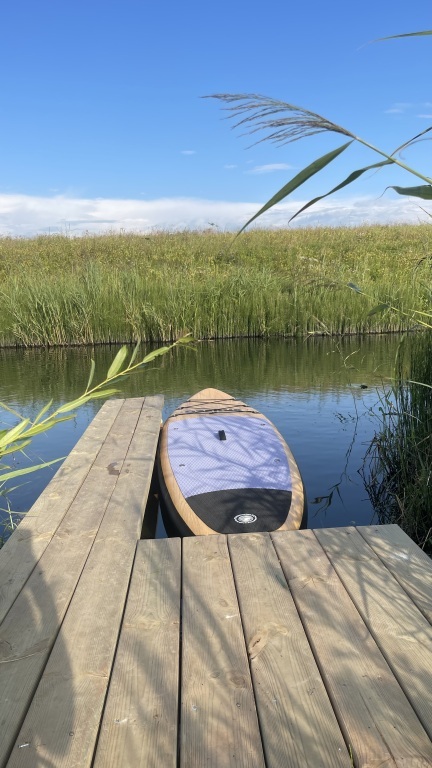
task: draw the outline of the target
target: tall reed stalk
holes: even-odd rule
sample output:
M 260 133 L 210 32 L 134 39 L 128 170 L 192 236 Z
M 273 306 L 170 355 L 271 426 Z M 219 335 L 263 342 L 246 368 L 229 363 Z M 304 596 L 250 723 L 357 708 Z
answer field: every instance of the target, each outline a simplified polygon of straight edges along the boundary
M 365 467 L 365 481 L 373 505 L 377 513 L 380 523 L 398 523 L 428 554 L 432 554 L 432 332 L 428 331 L 402 343 L 396 364 L 395 383 L 382 402 L 380 427 L 368 451 Z
M 44 346 L 145 341 L 156 342 L 174 340 L 186 330 L 198 338 L 293 336 L 325 333 L 340 334 L 398 331 L 410 327 L 410 307 L 418 305 L 419 296 L 427 300 L 424 276 L 428 264 L 412 269 L 427 253 L 430 229 L 426 226 L 253 231 L 233 242 L 232 234 L 208 232 L 183 232 L 175 234 L 86 236 L 82 238 L 40 237 L 32 240 L 0 239 L 0 345 Z M 394 309 L 368 317 L 368 310 L 383 300 L 409 313 L 402 316 Z M 360 285 L 368 297 L 356 295 L 344 287 L 350 281 Z

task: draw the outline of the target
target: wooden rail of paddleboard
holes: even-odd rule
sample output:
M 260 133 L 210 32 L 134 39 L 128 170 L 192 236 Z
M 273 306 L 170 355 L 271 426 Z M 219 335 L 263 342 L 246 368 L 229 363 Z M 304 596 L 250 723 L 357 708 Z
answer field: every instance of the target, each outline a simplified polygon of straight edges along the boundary
M 286 520 L 278 530 L 296 530 L 301 526 L 305 505 L 304 487 L 300 473 L 292 452 L 282 436 L 271 421 L 261 413 L 226 393 L 213 388 L 208 388 L 199 392 L 179 406 L 168 419 L 161 432 L 160 451 L 160 458 L 161 468 L 167 492 L 176 511 L 189 530 L 195 535 L 207 535 L 216 534 L 215 530 L 211 528 L 196 514 L 183 495 L 174 473 L 169 459 L 168 444 L 168 423 L 175 421 L 182 421 L 196 416 L 200 414 L 230 414 L 243 415 L 267 421 L 281 440 L 288 463 L 292 482 L 292 502 Z

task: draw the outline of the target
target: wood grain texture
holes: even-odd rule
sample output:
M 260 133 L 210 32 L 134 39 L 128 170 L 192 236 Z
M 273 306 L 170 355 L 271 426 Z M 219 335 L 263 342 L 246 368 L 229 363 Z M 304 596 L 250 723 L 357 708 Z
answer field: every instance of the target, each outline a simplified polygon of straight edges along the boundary
M 43 492 L 23 519 L 18 527 L 0 551 L 0 622 L 2 621 L 48 545 L 86 478 L 92 465 L 120 410 L 123 400 L 113 400 L 104 404 L 74 448 Z
M 0 747 L 0 766 L 4 761 L 19 729 L 81 574 L 118 479 L 118 475 L 109 473 L 106 467 L 97 467 L 93 464 L 83 484 L 42 556 L 0 626 L 0 720 L 2 732 Z M 106 440 L 106 444 L 112 447 L 114 455 L 126 457 L 137 415 L 130 415 L 123 405 Z M 32 557 L 31 540 L 29 540 L 28 560 Z
M 112 460 L 93 469 L 100 474 L 99 487 L 86 497 L 86 504 L 97 509 L 106 486 L 114 480 L 114 487 L 99 529 L 94 530 L 90 541 L 91 549 L 50 656 L 26 717 L 20 729 L 8 766 L 83 766 L 90 766 L 128 586 L 137 539 L 141 528 L 145 496 L 150 480 L 159 429 L 160 411 L 157 407 L 141 411 L 143 400 L 125 401 L 114 427 L 113 450 L 109 452 L 107 442 L 97 457 Z M 126 455 L 122 464 L 120 458 L 123 441 Z M 62 569 L 62 564 L 57 562 L 57 578 Z M 72 525 L 74 521 L 68 514 L 66 522 Z M 46 592 L 51 598 L 53 589 Z
M 432 764 L 432 744 L 421 724 L 327 557 L 312 531 L 270 534 L 271 535 L 328 692 L 347 743 L 351 746 L 356 767 L 361 768 L 379 766 L 405 768 Z
M 432 739 L 432 627 L 359 533 L 353 527 L 316 530 L 315 534 L 360 614 L 383 654 L 428 734 Z
M 181 563 L 181 539 L 163 539 L 138 542 L 129 592 L 98 743 L 94 768 L 117 768 L 122 765 L 137 768 L 175 768 L 177 764 L 177 739 Z
M 351 767 L 351 760 L 294 603 L 271 540 L 268 534 L 230 535 L 228 541 L 250 663 L 267 768 L 317 768 Z
M 174 411 L 173 416 L 184 415 L 189 411 L 205 413 L 210 408 L 216 411 L 226 411 L 226 409 L 246 410 L 256 414 L 254 409 L 243 402 L 220 390 L 213 388 L 205 388 L 192 396 L 186 401 L 178 406 L 178 408 Z
M 366 526 L 358 527 L 357 530 L 368 543 L 425 616 L 432 624 L 432 561 L 407 535 L 398 525 L 385 525 L 383 526 Z
M 185 768 L 264 768 L 264 760 L 244 639 L 225 535 L 183 538 L 183 595 L 182 666 L 180 742 L 180 766 Z

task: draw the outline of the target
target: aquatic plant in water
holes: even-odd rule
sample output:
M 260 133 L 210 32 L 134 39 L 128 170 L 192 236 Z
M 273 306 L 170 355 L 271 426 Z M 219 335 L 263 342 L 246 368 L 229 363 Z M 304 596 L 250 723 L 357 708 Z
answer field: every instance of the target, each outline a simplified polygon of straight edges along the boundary
M 432 555 L 432 332 L 428 331 L 401 343 L 400 352 L 397 359 L 394 384 L 383 397 L 380 410 L 380 425 L 366 455 L 363 473 L 366 488 L 381 523 L 398 523 L 428 554 Z

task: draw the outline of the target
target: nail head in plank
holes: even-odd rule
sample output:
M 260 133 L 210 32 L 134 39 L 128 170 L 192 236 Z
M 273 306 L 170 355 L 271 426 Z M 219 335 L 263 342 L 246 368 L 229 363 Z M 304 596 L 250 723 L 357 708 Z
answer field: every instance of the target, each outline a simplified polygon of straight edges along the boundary
M 327 557 L 312 531 L 287 532 L 283 537 L 278 532 L 271 535 L 324 681 L 347 743 L 351 745 L 356 766 L 387 765 L 402 768 L 409 764 L 422 766 L 422 761 L 432 761 L 432 744 Z
M 228 541 L 252 674 L 267 768 L 305 768 L 351 766 L 351 760 L 314 658 L 271 540 L 268 534 L 230 535 Z
M 264 768 L 264 761 L 250 674 L 241 622 L 226 539 L 223 535 L 183 538 L 183 587 L 182 602 L 183 606 L 180 762 L 182 768 Z
M 181 563 L 181 539 L 162 539 L 138 542 L 131 584 L 110 683 L 97 749 L 94 768 L 117 768 L 121 766 L 145 766 L 149 768 L 175 768 L 177 760 L 178 689 Z

